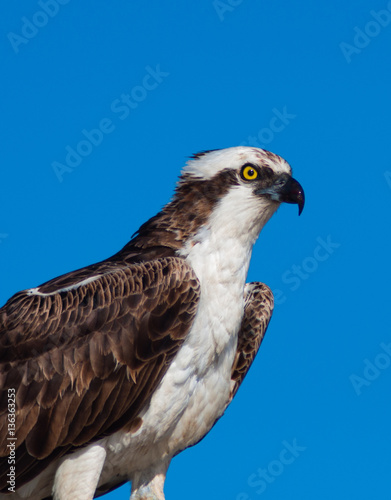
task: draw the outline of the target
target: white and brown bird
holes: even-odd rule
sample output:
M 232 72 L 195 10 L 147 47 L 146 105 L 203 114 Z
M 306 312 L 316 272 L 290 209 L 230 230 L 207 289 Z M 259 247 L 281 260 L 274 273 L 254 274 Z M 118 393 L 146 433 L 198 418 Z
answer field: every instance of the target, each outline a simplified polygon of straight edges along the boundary
M 291 167 L 281 157 L 264 150 L 248 147 L 235 147 L 195 154 L 184 168 L 172 200 L 154 217 L 142 225 L 131 241 L 115 255 L 101 262 L 56 278 L 40 286 L 17 293 L 0 310 L 0 443 L 1 449 L 0 498 L 25 499 L 88 500 L 108 492 L 128 481 L 132 482 L 131 500 L 164 500 L 163 487 L 167 469 L 173 456 L 202 439 L 229 405 L 256 355 L 272 314 L 273 294 L 263 283 L 245 283 L 253 246 L 261 230 L 282 202 L 299 204 L 299 215 L 304 205 L 303 188 L 291 176 Z

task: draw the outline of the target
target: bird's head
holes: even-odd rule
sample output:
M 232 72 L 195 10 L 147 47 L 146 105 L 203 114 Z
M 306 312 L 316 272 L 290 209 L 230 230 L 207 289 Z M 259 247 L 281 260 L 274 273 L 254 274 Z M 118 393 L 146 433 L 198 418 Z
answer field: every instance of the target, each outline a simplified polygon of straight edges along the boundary
M 285 160 L 270 152 L 257 148 L 240 146 L 226 149 L 201 152 L 193 156 L 186 164 L 179 179 L 173 200 L 163 208 L 162 212 L 143 225 L 138 232 L 138 245 L 149 246 L 164 242 L 165 246 L 179 249 L 188 248 L 209 235 L 215 235 L 215 239 L 227 241 L 241 239 L 251 246 L 258 236 L 260 231 L 282 202 L 297 204 L 301 213 L 304 206 L 304 192 L 302 187 L 291 175 L 291 168 Z
M 239 146 L 220 150 L 205 151 L 194 155 L 184 168 L 176 191 L 180 192 L 182 187 L 192 181 L 197 181 L 203 184 L 206 197 L 213 192 L 221 196 L 233 188 L 243 193 L 243 197 L 252 197 L 256 203 L 261 200 L 264 206 L 269 206 L 274 212 L 282 202 L 297 204 L 299 208 L 299 216 L 304 208 L 304 192 L 301 186 L 291 175 L 291 167 L 284 159 L 277 155 L 268 151 L 252 147 Z

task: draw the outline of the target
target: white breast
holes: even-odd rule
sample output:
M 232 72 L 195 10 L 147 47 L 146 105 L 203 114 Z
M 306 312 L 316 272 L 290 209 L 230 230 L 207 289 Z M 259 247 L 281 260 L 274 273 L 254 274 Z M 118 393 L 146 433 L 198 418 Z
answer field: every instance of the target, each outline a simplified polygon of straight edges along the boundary
M 203 437 L 226 408 L 229 399 L 232 365 L 237 345 L 237 337 L 244 310 L 244 288 L 253 245 L 262 228 L 277 208 L 277 204 L 271 204 L 255 198 L 250 189 L 244 186 L 235 186 L 223 198 L 213 212 L 208 222 L 187 245 L 180 254 L 193 268 L 201 283 L 201 295 L 196 317 L 187 338 L 149 402 L 140 415 L 143 425 L 135 432 L 121 431 L 54 463 L 38 477 L 22 488 L 17 498 L 42 498 L 41 494 L 48 496 L 59 461 L 63 462 L 64 476 L 72 477 L 74 484 L 87 481 L 74 459 L 80 455 L 82 461 L 88 454 L 96 463 L 96 474 L 100 471 L 99 461 L 105 460 L 99 482 L 100 486 L 107 483 L 117 484 L 121 478 L 125 480 L 132 479 L 134 473 L 150 468 L 154 464 L 163 462 Z M 96 460 L 96 449 L 102 454 Z
M 214 259 L 210 241 L 206 238 L 195 245 L 188 258 L 201 282 L 201 296 L 196 318 L 186 340 L 151 399 L 149 406 L 140 415 L 143 420 L 142 427 L 135 433 L 129 435 L 119 431 L 108 439 L 108 454 L 106 463 L 112 463 L 112 471 L 121 469 L 121 464 L 132 467 L 148 466 L 153 462 L 174 454 L 199 440 L 207 433 L 226 407 L 229 398 L 231 369 L 237 345 L 237 334 L 243 313 L 243 292 L 245 272 L 240 272 L 240 277 L 227 270 L 218 260 Z
M 253 245 L 261 229 L 273 212 L 260 210 L 259 199 L 255 204 L 253 195 L 243 196 L 242 188 L 234 188 L 225 197 L 210 219 L 183 251 L 182 255 L 194 269 L 201 283 L 201 298 L 193 326 L 186 340 L 142 415 L 143 425 L 136 433 L 130 435 L 119 432 L 108 439 L 108 462 L 112 463 L 113 469 L 119 467 L 124 458 L 116 460 L 125 453 L 127 466 L 143 467 L 166 456 L 171 456 L 202 438 L 210 429 L 216 420 L 223 412 L 228 402 L 231 382 L 231 370 L 237 344 L 237 336 L 243 314 L 244 304 L 244 288 Z M 246 225 L 245 220 L 258 222 Z M 256 208 L 259 218 L 253 216 Z
M 201 283 L 201 295 L 196 317 L 187 338 L 149 402 L 140 415 L 143 421 L 141 427 L 134 433 L 121 431 L 77 452 L 81 456 L 93 452 L 92 447 L 100 447 L 107 453 L 99 484 L 131 479 L 136 472 L 150 468 L 153 464 L 160 463 L 199 440 L 208 432 L 216 420 L 224 411 L 229 400 L 231 370 L 237 344 L 237 337 L 244 309 L 244 288 L 253 245 L 261 229 L 276 209 L 269 204 L 264 206 L 244 187 L 234 187 L 222 200 L 207 223 L 180 253 L 193 268 Z M 43 474 L 24 488 L 19 498 L 33 498 L 33 489 L 41 499 L 39 491 L 49 491 L 58 463 L 53 463 Z M 85 480 L 75 466 L 71 475 L 77 483 Z M 72 457 L 67 457 L 64 461 L 72 463 Z

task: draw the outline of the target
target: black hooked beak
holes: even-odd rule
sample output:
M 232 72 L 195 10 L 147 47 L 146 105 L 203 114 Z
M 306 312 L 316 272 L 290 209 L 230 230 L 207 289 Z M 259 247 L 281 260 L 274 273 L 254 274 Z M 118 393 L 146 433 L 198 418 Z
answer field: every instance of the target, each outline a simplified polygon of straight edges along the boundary
M 299 210 L 299 215 L 301 214 L 305 203 L 305 198 L 304 191 L 300 183 L 293 178 L 288 174 L 281 174 L 273 185 L 267 188 L 258 190 L 256 194 L 268 195 L 273 200 L 293 204 L 298 204 Z

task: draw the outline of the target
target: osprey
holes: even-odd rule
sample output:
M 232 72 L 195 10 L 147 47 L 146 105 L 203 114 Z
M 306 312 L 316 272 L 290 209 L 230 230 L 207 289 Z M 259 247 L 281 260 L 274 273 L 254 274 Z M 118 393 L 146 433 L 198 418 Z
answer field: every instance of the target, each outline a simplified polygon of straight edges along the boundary
M 128 481 L 132 482 L 131 500 L 162 500 L 165 475 L 172 457 L 202 439 L 222 415 L 236 393 L 259 348 L 272 314 L 273 294 L 263 283 L 245 283 L 252 249 L 261 230 L 282 202 L 298 204 L 300 214 L 304 205 L 304 192 L 299 183 L 291 177 L 291 169 L 286 161 L 271 152 L 251 147 L 235 147 L 196 154 L 188 161 L 179 179 L 173 199 L 159 213 L 144 224 L 125 247 L 107 260 L 61 276 L 36 287 L 16 293 L 0 310 L 0 449 L 1 453 L 0 498 L 24 499 L 87 500 L 103 495 Z

